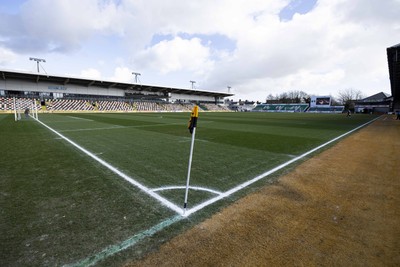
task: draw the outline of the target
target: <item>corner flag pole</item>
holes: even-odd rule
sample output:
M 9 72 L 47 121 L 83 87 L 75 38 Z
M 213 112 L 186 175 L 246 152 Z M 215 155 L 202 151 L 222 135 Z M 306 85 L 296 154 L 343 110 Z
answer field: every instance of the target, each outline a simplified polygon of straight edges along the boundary
M 198 115 L 198 106 L 196 105 L 193 109 L 191 115 L 188 128 L 190 132 L 192 135 L 190 152 L 188 168 L 187 179 L 185 194 L 183 215 L 185 212 L 187 207 L 188 195 L 190 179 L 191 168 L 192 160 L 194 145 L 195 136 L 197 123 Z

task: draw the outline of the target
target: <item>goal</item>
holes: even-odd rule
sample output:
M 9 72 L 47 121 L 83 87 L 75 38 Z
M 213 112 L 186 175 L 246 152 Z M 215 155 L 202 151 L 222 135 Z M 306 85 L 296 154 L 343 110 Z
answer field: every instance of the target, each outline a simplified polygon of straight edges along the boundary
M 15 121 L 19 121 L 23 118 L 27 119 L 27 118 L 31 117 L 37 120 L 38 120 L 38 107 L 35 99 L 23 98 L 15 98 L 14 96 L 13 100 Z

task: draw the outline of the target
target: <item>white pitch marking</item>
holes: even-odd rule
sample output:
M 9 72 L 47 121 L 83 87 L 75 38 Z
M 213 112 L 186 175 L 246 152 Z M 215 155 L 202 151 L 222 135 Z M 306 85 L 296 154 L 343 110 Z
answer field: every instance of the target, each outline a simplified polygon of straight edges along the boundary
M 163 204 L 173 210 L 185 217 L 187 217 L 192 214 L 244 188 L 256 182 L 281 169 L 295 162 L 341 138 L 367 125 L 380 118 L 380 116 L 370 121 L 357 127 L 352 130 L 341 135 L 317 147 L 274 168 L 225 192 L 218 194 L 218 196 L 210 199 L 184 212 L 185 211 L 166 199 L 155 193 L 150 189 L 139 183 L 106 162 L 97 157 L 90 152 L 75 143 L 62 135 L 45 124 L 38 120 L 37 121 L 47 128 L 67 141 L 109 169 L 137 187 L 142 190 L 149 195 L 155 198 Z
M 185 186 L 165 186 L 167 187 L 163 187 L 151 189 L 154 193 L 155 192 L 167 190 L 184 189 L 187 187 Z M 198 191 L 206 191 L 217 195 L 221 195 L 222 193 L 222 192 L 207 188 L 192 186 L 190 186 L 189 189 L 192 189 Z
M 183 137 L 182 140 L 177 141 L 180 143 L 187 142 L 191 142 L 191 138 Z M 196 142 L 206 142 L 206 143 L 210 141 L 202 139 L 201 139 L 196 139 Z
M 178 125 L 183 125 L 180 123 L 166 123 L 162 124 L 149 124 L 145 125 L 129 126 L 125 126 L 128 128 L 138 128 L 153 127 L 163 126 Z
M 282 164 L 264 173 L 260 174 L 260 175 L 237 186 L 223 193 L 218 196 L 208 200 L 186 211 L 186 212 L 182 215 L 186 217 L 193 213 L 206 207 L 242 189 L 260 180 L 281 169 L 297 161 L 318 150 L 332 143 L 365 126 L 381 117 L 378 117 L 362 125 L 357 127 L 352 130 L 341 135 L 315 148 L 310 150 L 307 152 Z
M 66 117 L 72 118 L 77 120 L 92 121 L 94 120 L 88 119 L 77 117 L 72 116 L 68 116 Z
M 71 123 L 75 121 L 69 120 L 61 120 L 63 121 L 59 120 L 53 120 L 50 122 L 54 124 L 55 123 Z
M 150 237 L 155 234 L 175 223 L 185 218 L 179 215 L 175 215 L 175 216 L 165 220 L 154 226 L 148 229 L 136 234 L 121 242 L 117 244 L 109 246 L 97 253 L 79 261 L 73 264 L 62 265 L 65 267 L 79 267 L 84 266 L 86 267 L 95 265 L 96 263 L 105 259 L 119 252 L 135 245 L 139 242 L 145 238 Z
M 61 134 L 55 130 L 38 120 L 37 121 L 41 124 L 48 129 L 53 132 L 60 137 L 92 158 L 119 176 L 138 188 L 157 200 L 162 204 L 167 207 L 179 214 L 183 214 L 183 209 L 174 204 L 168 200 L 157 194 L 145 186 L 136 181 L 124 173 L 98 157 L 92 153 Z
M 125 128 L 142 128 L 147 127 L 162 126 L 173 125 L 177 125 L 174 123 L 170 124 L 157 124 L 147 125 L 129 126 L 118 126 L 118 125 L 110 127 L 89 128 L 74 129 L 68 130 L 61 130 L 58 132 L 72 132 L 83 131 L 102 130 L 109 130 Z
M 114 126 L 110 127 L 106 127 L 90 128 L 73 129 L 67 130 L 61 130 L 58 132 L 71 132 L 84 131 L 101 130 L 106 130 L 115 129 L 126 128 L 123 126 Z

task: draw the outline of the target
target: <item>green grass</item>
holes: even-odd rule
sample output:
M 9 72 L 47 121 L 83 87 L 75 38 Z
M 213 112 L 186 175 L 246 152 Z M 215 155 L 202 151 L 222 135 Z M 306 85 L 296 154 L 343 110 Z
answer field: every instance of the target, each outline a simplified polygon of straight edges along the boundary
M 176 214 L 78 150 L 38 123 L 32 120 L 13 121 L 13 115 L 0 115 L 0 186 L 1 266 L 53 266 L 73 263 L 97 253 L 108 246 L 116 244 L 169 218 Z M 344 115 L 318 114 L 268 113 L 200 113 L 196 135 L 191 180 L 191 185 L 209 188 L 224 192 L 254 177 L 374 118 L 370 115 L 357 115 L 347 119 Z M 38 115 L 41 121 L 149 188 L 185 185 L 191 136 L 186 128 L 189 117 L 189 113 L 142 113 L 138 114 L 50 114 Z M 120 265 L 125 259 L 139 257 L 174 235 L 209 216 L 215 211 L 249 191 L 244 192 L 203 210 L 127 250 L 99 264 Z M 214 196 L 208 192 L 190 190 L 189 195 L 189 208 L 201 203 Z M 184 190 L 169 190 L 158 193 L 179 206 L 183 206 Z M 251 186 L 253 190 L 269 181 L 273 176 Z

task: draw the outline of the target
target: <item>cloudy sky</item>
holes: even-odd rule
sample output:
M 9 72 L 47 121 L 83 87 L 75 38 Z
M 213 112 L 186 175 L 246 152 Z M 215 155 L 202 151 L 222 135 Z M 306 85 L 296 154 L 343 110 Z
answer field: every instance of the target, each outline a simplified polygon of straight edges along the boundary
M 0 0 L 0 68 L 36 72 L 36 63 L 28 59 L 32 57 L 47 59 L 39 71 L 55 75 L 69 75 L 88 78 L 134 82 L 135 78 L 132 72 L 141 72 L 140 83 L 190 89 L 192 80 L 197 89 L 226 92 L 229 85 L 236 99 L 265 101 L 266 95 L 301 89 L 309 94 L 337 96 L 338 91 L 349 88 L 360 90 L 367 96 L 381 91 L 390 93 L 386 48 L 400 43 L 400 0 Z

